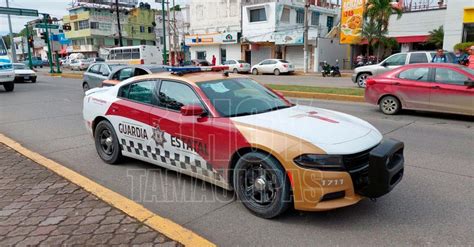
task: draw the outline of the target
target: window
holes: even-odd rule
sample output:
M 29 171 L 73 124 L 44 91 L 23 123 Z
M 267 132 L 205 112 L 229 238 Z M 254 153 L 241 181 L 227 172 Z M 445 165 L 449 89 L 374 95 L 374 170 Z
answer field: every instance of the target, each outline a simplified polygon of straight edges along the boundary
M 99 70 L 100 74 L 102 74 L 104 76 L 108 76 L 110 73 L 108 68 L 107 65 L 102 65 L 100 68 L 100 72 Z
M 153 93 L 155 86 L 155 82 L 153 81 L 142 81 L 135 83 L 131 84 L 128 90 L 128 94 L 126 98 L 135 101 L 148 104 L 152 104 L 153 100 Z
M 122 59 L 129 60 L 133 57 L 132 56 L 131 49 L 124 49 L 123 51 L 123 55 Z
M 225 60 L 226 62 L 226 56 L 227 58 L 226 53 L 226 49 L 222 48 L 220 50 L 221 53 L 220 54 L 221 65 Z
M 90 22 L 90 28 L 93 29 L 99 29 L 99 23 L 97 22 Z
M 467 81 L 468 77 L 462 74 L 451 69 L 443 68 L 436 68 L 435 75 L 435 81 L 441 83 L 445 84 L 464 85 L 465 81 Z
M 429 71 L 429 69 L 427 68 L 416 68 L 412 69 L 408 69 L 404 71 L 401 72 L 398 77 L 401 79 L 411 80 L 416 81 L 428 81 Z
M 327 24 L 328 32 L 332 30 L 331 29 L 333 28 L 334 21 L 334 17 L 330 16 L 327 16 Z
M 132 59 L 140 59 L 140 52 L 139 48 L 133 48 L 132 51 Z
M 143 33 L 145 32 L 145 27 L 144 26 L 140 26 L 140 32 Z
M 427 63 L 428 61 L 427 57 L 425 53 L 411 53 L 409 61 L 410 64 L 421 63 Z
M 204 60 L 206 59 L 206 52 L 204 51 L 197 51 L 196 54 L 197 59 Z
M 159 96 L 159 100 L 160 106 L 164 107 L 168 109 L 179 111 L 183 105 L 198 105 L 202 106 L 201 102 L 193 90 L 188 86 L 184 84 L 176 82 L 168 81 L 162 81 Z
M 118 80 L 121 81 L 125 80 L 129 78 L 133 77 L 133 68 L 125 68 L 119 71 L 121 72 L 118 72 Z
M 99 74 L 100 67 L 101 65 L 99 64 L 98 64 L 91 66 L 91 68 L 89 70 L 90 74 L 91 73 Z
M 281 19 L 280 17 L 281 22 L 289 23 L 290 21 L 290 9 L 286 7 L 284 7 L 282 11 Z
M 74 30 L 77 30 L 75 31 L 79 30 L 78 22 L 74 22 L 73 25 L 74 23 Z
M 99 30 L 106 31 L 111 31 L 112 25 L 111 23 L 99 23 Z
M 320 25 L 319 24 L 319 19 L 320 15 L 319 12 L 312 12 L 311 15 L 311 25 L 316 26 Z
M 296 23 L 300 24 L 304 23 L 304 11 L 302 11 L 298 10 L 297 12 L 296 10 Z
M 89 27 L 89 20 L 84 20 L 76 22 L 78 23 L 78 29 L 76 30 L 88 29 Z
M 154 29 L 153 27 L 148 27 L 148 33 L 153 33 Z
M 407 54 L 396 54 L 386 59 L 384 63 L 388 66 L 397 66 L 404 65 L 406 60 Z
M 250 12 L 250 22 L 256 22 L 265 21 L 267 20 L 266 15 L 266 13 L 265 8 L 261 8 L 257 9 L 251 9 Z

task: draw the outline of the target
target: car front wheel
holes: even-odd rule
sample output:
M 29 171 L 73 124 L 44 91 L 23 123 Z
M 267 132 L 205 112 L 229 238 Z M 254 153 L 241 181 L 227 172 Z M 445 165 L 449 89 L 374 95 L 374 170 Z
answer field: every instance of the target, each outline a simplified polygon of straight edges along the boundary
M 253 69 L 252 72 L 253 75 L 258 75 L 259 73 L 257 69 Z
M 5 82 L 3 86 L 4 86 L 4 89 L 8 92 L 10 92 L 14 90 L 14 84 L 15 86 L 14 82 Z
M 237 163 L 234 169 L 233 178 L 234 188 L 238 197 L 246 208 L 251 212 L 256 215 L 263 218 L 272 218 L 277 216 L 286 211 L 291 204 L 290 187 L 289 179 L 286 175 L 285 171 L 278 161 L 274 158 L 265 154 L 257 152 L 251 152 L 242 156 Z
M 119 141 L 112 125 L 108 121 L 104 120 L 99 122 L 96 127 L 94 133 L 95 143 L 96 149 L 101 159 L 105 162 L 109 164 L 117 164 L 122 158 L 122 156 L 120 148 Z
M 357 76 L 356 80 L 358 87 L 363 88 L 365 88 L 366 84 L 367 77 L 371 75 L 367 73 L 361 73 L 361 74 Z
M 274 72 L 275 77 L 276 76 L 280 75 L 280 70 L 279 69 L 275 69 Z
M 399 100 L 395 97 L 391 96 L 384 96 L 380 101 L 379 105 L 380 109 L 384 114 L 391 115 L 397 114 L 401 109 L 401 104 Z

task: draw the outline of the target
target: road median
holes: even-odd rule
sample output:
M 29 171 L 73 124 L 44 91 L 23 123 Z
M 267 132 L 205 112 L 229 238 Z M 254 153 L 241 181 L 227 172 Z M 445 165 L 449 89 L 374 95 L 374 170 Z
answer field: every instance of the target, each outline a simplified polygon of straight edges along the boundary
M 338 88 L 318 87 L 306 86 L 288 85 L 284 85 L 268 84 L 267 86 L 281 93 L 286 97 L 307 98 L 314 99 L 333 100 L 342 101 L 361 102 L 365 102 L 364 95 L 364 90 L 357 88 Z

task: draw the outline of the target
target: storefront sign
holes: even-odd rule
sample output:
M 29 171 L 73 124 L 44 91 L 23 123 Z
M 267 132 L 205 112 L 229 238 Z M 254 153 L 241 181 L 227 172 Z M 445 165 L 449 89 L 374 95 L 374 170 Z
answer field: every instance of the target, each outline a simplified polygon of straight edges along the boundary
M 341 17 L 341 21 L 340 44 L 356 44 L 360 42 L 362 38 L 361 36 L 363 24 L 363 17 L 365 2 L 365 0 L 342 0 Z
M 189 46 L 204 45 L 226 44 L 237 44 L 238 42 L 238 33 L 236 32 L 228 32 L 226 33 L 222 33 L 204 34 L 186 35 L 185 38 L 185 45 Z

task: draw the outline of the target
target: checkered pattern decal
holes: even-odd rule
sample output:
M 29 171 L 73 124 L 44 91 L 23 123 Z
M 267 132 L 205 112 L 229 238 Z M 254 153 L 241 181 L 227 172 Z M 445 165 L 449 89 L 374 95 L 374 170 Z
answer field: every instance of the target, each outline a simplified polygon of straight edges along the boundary
M 168 151 L 161 148 L 153 148 L 148 145 L 145 146 L 141 143 L 136 142 L 129 140 L 121 139 L 121 147 L 124 151 L 138 155 L 156 161 L 185 170 L 204 176 L 217 181 L 223 182 L 224 180 L 221 174 L 216 171 L 209 163 L 193 158 L 189 156 L 177 153 L 173 153 Z

